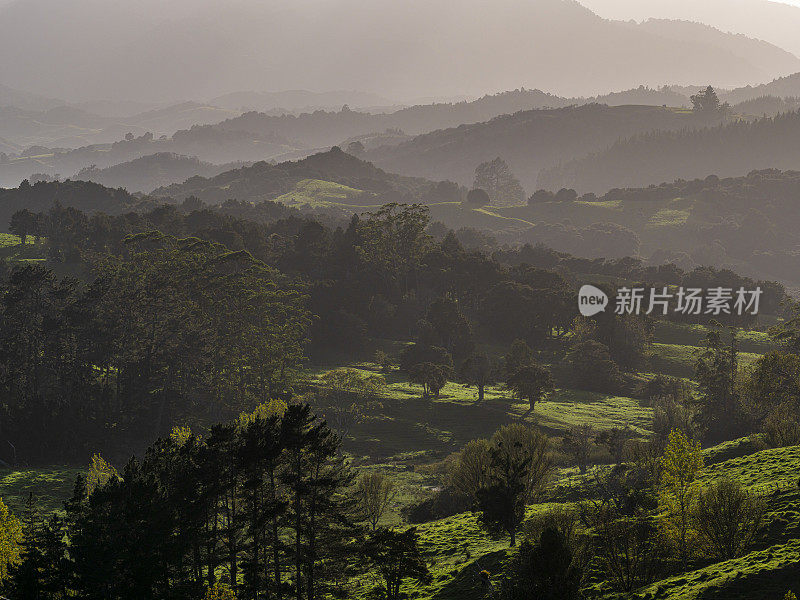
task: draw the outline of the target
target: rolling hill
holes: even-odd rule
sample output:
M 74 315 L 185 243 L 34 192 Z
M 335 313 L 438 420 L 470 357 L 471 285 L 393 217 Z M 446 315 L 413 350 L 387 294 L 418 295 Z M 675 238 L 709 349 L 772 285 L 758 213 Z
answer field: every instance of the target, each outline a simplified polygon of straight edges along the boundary
M 20 156 L 13 156 L 5 163 L 0 165 L 0 186 L 13 187 L 32 174 L 37 173 L 66 177 L 86 168 L 103 169 L 143 157 L 161 153 L 170 153 L 197 158 L 201 161 L 218 164 L 241 162 L 250 162 L 284 156 L 294 157 L 298 152 L 303 155 L 308 154 L 284 138 L 267 134 L 261 135 L 238 131 L 224 131 L 214 130 L 207 126 L 197 126 L 191 129 L 178 132 L 170 138 L 156 138 L 150 133 L 108 144 L 90 145 L 72 150 L 62 149 L 35 148 L 35 152 L 27 152 Z M 158 186 L 158 181 L 148 185 L 143 179 L 138 185 L 148 191 Z
M 392 199 L 401 199 L 404 194 L 419 195 L 433 185 L 430 181 L 389 174 L 369 163 L 348 154 L 335 147 L 331 151 L 315 154 L 301 160 L 273 165 L 265 162 L 259 162 L 251 166 L 227 171 L 211 178 L 194 177 L 181 184 L 171 185 L 157 189 L 151 194 L 155 197 L 168 197 L 179 200 L 192 195 L 209 204 L 220 204 L 228 199 L 252 202 L 264 200 L 274 200 L 282 196 L 291 204 L 317 205 L 321 202 L 345 200 L 344 204 L 367 205 L 381 204 Z
M 23 186 L 0 193 L 0 222 L 7 222 L 13 212 L 24 207 L 46 210 L 56 201 L 90 212 L 100 210 L 114 214 L 141 206 L 179 202 L 193 196 L 214 207 L 236 199 L 242 207 L 268 200 L 327 218 L 346 219 L 389 202 L 428 204 L 432 219 L 454 229 L 465 227 L 491 232 L 499 242 L 513 244 L 541 244 L 562 252 L 593 259 L 635 256 L 656 265 L 671 262 L 689 270 L 701 265 L 728 268 L 756 279 L 769 279 L 800 286 L 800 223 L 795 204 L 800 190 L 800 171 L 757 170 L 743 177 L 684 180 L 649 187 L 613 190 L 601 197 L 588 196 L 572 201 L 537 201 L 522 206 L 469 208 L 461 202 L 466 190 L 455 185 L 393 174 L 336 148 L 296 161 L 270 164 L 263 161 L 208 177 L 192 176 L 183 182 L 160 187 L 141 199 L 124 191 L 78 181 Z M 137 172 L 157 169 L 164 157 L 151 157 L 126 167 Z M 198 166 L 183 157 L 168 157 L 179 169 L 188 164 L 190 170 Z M 104 175 L 123 177 L 112 169 Z
M 260 111 L 267 112 L 278 109 L 288 112 L 305 112 L 322 109 L 340 108 L 344 105 L 361 108 L 378 107 L 390 107 L 397 102 L 376 94 L 353 91 L 314 92 L 306 90 L 287 90 L 278 92 L 267 92 L 245 91 L 228 93 L 210 100 L 210 104 L 233 110 L 238 110 L 244 107 L 248 111 Z
M 776 79 L 768 83 L 731 90 L 720 95 L 722 99 L 733 104 L 746 101 L 762 96 L 774 96 L 782 98 L 789 97 L 796 97 L 800 96 L 800 73 L 796 73 L 788 76 Z
M 525 111 L 498 117 L 486 122 L 456 127 L 421 135 L 410 141 L 391 147 L 379 148 L 368 153 L 366 157 L 377 165 L 390 171 L 433 179 L 449 179 L 464 185 L 471 185 L 475 168 L 479 164 L 499 156 L 507 162 L 530 194 L 534 190 L 539 171 L 594 150 L 604 149 L 620 138 L 657 130 L 676 130 L 698 126 L 703 123 L 694 115 L 661 107 L 647 106 L 629 106 L 611 107 L 599 105 L 586 105 L 559 109 Z
M 612 188 L 637 187 L 660 181 L 670 181 L 677 178 L 690 179 L 714 174 L 723 177 L 736 176 L 754 169 L 800 169 L 800 112 L 791 112 L 774 117 L 757 119 L 753 122 L 741 121 L 712 128 L 690 131 L 654 132 L 620 141 L 601 151 L 547 170 L 540 175 L 537 185 L 545 189 L 574 188 L 580 191 L 604 192 Z
M 123 188 L 130 192 L 148 192 L 155 188 L 181 182 L 193 177 L 210 177 L 242 165 L 216 165 L 201 161 L 196 158 L 165 152 L 161 152 L 102 169 L 95 167 L 84 168 L 75 175 L 75 179 L 94 182 L 110 188 Z
M 671 262 L 688 269 L 703 265 L 730 268 L 739 273 L 759 279 L 774 279 L 795 286 L 800 285 L 800 222 L 797 209 L 797 199 L 800 195 L 800 171 L 768 170 L 750 172 L 747 176 L 723 178 L 712 176 L 638 188 L 614 189 L 599 198 L 592 195 L 572 202 L 543 201 L 524 206 L 499 209 L 498 214 L 527 220 L 535 225 L 517 236 L 516 241 L 539 243 L 577 255 L 595 257 L 635 253 L 655 264 Z
M 6 137 L 22 147 L 38 146 L 74 148 L 95 144 L 110 143 L 123 137 L 129 133 L 139 136 L 149 131 L 157 137 L 169 135 L 192 126 L 216 123 L 224 119 L 238 116 L 241 112 L 190 102 L 186 102 L 125 117 L 111 117 L 101 116 L 71 105 L 61 104 L 42 110 L 35 110 L 22 101 L 23 108 L 14 105 L 4 106 L 0 103 L 0 137 Z

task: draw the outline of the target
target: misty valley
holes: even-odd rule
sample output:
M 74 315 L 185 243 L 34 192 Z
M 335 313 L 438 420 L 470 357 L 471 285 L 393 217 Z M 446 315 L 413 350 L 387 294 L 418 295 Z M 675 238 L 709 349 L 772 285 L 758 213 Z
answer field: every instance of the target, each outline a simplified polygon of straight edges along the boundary
M 248 0 L 0 0 L 0 600 L 796 600 L 800 590 L 800 42 L 800 0 L 463 0 L 299 0 L 289 3 Z

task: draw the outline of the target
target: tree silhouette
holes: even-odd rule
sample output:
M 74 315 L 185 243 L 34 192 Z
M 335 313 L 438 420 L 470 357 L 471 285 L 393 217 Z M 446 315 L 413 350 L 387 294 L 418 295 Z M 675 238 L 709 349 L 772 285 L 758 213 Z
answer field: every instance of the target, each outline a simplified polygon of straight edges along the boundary
M 482 163 L 476 167 L 473 187 L 485 190 L 492 202 L 505 206 L 522 204 L 524 200 L 524 191 L 518 179 L 514 176 L 506 162 L 499 157 L 494 160 Z

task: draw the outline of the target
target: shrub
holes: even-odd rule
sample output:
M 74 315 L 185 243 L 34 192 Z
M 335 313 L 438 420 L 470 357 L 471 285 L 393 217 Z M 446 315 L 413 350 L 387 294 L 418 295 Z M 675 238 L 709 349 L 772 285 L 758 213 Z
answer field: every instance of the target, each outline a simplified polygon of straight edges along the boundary
M 664 396 L 655 399 L 653 422 L 654 441 L 658 447 L 663 448 L 670 433 L 675 430 L 680 431 L 689 438 L 696 438 L 698 433 L 694 423 L 694 416 L 692 411 L 685 405 L 678 402 L 674 396 Z
M 446 384 L 449 371 L 449 368 L 435 363 L 424 362 L 413 366 L 409 371 L 410 382 L 423 386 L 423 398 L 433 397 L 438 398 L 441 390 Z
M 574 458 L 582 473 L 586 471 L 593 446 L 594 430 L 590 424 L 572 426 L 565 434 L 562 443 L 564 447 Z
M 752 543 L 763 521 L 765 510 L 765 503 L 763 498 L 746 490 L 739 482 L 728 479 L 722 479 L 701 492 L 698 498 L 694 513 L 695 528 L 699 538 L 706 550 L 712 553 L 721 561 L 741 556 L 748 545 Z
M 618 366 L 611 358 L 607 346 L 592 340 L 577 343 L 567 357 L 572 379 L 575 386 L 581 389 L 600 392 L 614 393 L 618 391 L 622 381 Z
M 390 356 L 385 352 L 381 350 L 376 350 L 374 357 L 374 361 L 381 369 L 385 373 L 391 372 L 392 367 L 392 361 Z
M 616 588 L 625 592 L 629 592 L 654 580 L 659 569 L 660 541 L 657 529 L 649 518 L 641 512 L 631 517 L 622 515 L 613 507 L 607 505 L 591 507 L 585 511 L 584 518 L 593 531 L 594 551 L 600 566 Z
M 601 431 L 596 438 L 596 443 L 606 447 L 615 463 L 621 463 L 624 457 L 627 448 L 631 439 L 635 436 L 635 433 L 627 424 L 623 427 L 618 427 Z
M 21 545 L 23 540 L 23 532 L 21 523 L 10 511 L 0 498 L 0 584 L 5 580 L 9 572 L 9 568 L 18 563 L 20 558 Z
M 679 402 L 683 401 L 688 395 L 688 387 L 686 383 L 678 378 L 659 374 L 654 377 L 642 385 L 636 392 L 636 396 L 648 400 L 655 401 L 660 398 L 670 397 Z
M 500 598 L 504 600 L 527 600 L 534 598 L 545 600 L 572 600 L 580 597 L 579 589 L 583 576 L 585 564 L 576 555 L 567 538 L 555 528 L 546 528 L 541 534 L 535 545 L 528 541 L 524 542 L 509 567 L 500 587 Z
M 473 499 L 451 488 L 445 488 L 437 492 L 433 496 L 415 504 L 404 507 L 401 512 L 406 521 L 412 524 L 419 524 L 441 519 L 472 510 L 474 503 Z
M 361 518 L 369 524 L 374 532 L 377 528 L 378 524 L 390 504 L 396 496 L 395 484 L 391 479 L 378 472 L 363 473 L 356 484 L 355 497 Z
M 579 510 L 559 506 L 545 512 L 535 515 L 523 523 L 523 534 L 529 542 L 534 543 L 539 540 L 544 532 L 549 529 L 556 531 L 561 535 L 575 557 L 585 558 L 587 539 L 582 529 Z
M 485 190 L 478 188 L 469 191 L 466 196 L 465 204 L 470 207 L 479 208 L 488 205 L 491 201 L 489 196 Z
M 478 490 L 487 485 L 491 459 L 488 440 L 483 439 L 469 441 L 452 465 L 449 475 L 449 486 L 457 493 L 474 501 L 477 497 Z
M 780 447 L 791 446 L 800 444 L 800 421 L 798 421 L 798 416 L 792 406 L 785 404 L 773 410 L 766 418 L 762 426 L 766 443 L 772 447 Z

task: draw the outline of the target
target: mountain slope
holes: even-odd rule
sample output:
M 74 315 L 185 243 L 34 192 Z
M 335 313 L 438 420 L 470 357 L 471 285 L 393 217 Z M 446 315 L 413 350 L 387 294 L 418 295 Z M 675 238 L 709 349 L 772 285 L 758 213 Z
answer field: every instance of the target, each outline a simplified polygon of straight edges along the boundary
M 286 4 L 233 0 L 175 0 L 167 5 L 157 0 L 140 0 L 130 3 L 101 0 L 21 0 L 0 9 L 0 79 L 13 87 L 75 100 L 90 97 L 158 101 L 181 98 L 212 98 L 236 89 L 364 89 L 399 100 L 417 96 L 479 94 L 492 90 L 538 87 L 562 95 L 589 95 L 641 85 L 713 83 L 728 88 L 788 74 L 777 60 L 765 64 L 760 50 L 755 52 L 751 42 L 704 29 L 676 37 L 672 33 L 603 19 L 572 0 L 501 0 L 488 4 L 480 0 L 463 0 L 456 11 L 447 0 L 343 0 L 333 3 L 304 0 Z
M 367 107 L 390 106 L 396 103 L 391 100 L 375 94 L 351 91 L 312 92 L 305 90 L 288 90 L 279 92 L 264 92 L 246 91 L 230 93 L 211 99 L 209 104 L 235 110 L 245 107 L 250 111 L 256 110 L 265 112 L 276 109 L 285 109 L 289 111 L 305 111 L 317 109 L 324 109 L 339 108 L 346 104 L 355 107 Z
M 668 38 L 682 44 L 695 42 L 701 40 L 747 60 L 750 64 L 766 73 L 773 70 L 789 73 L 797 71 L 800 59 L 788 51 L 764 41 L 747 37 L 743 34 L 731 35 L 704 24 L 683 20 L 655 19 L 649 19 L 636 27 L 650 33 Z
M 216 123 L 228 118 L 238 116 L 241 112 L 190 102 L 186 102 L 125 117 L 112 118 L 94 114 L 74 106 L 62 104 L 43 110 L 0 105 L 0 137 L 11 139 L 23 147 L 35 145 L 72 148 L 95 144 L 110 143 L 123 137 L 128 133 L 139 135 L 150 132 L 158 137 L 197 125 Z
M 196 158 L 165 152 L 142 157 L 103 169 L 95 167 L 84 168 L 75 175 L 75 179 L 94 182 L 110 188 L 122 188 L 130 192 L 148 192 L 154 188 L 182 182 L 193 176 L 211 177 L 235 167 L 231 165 L 216 165 L 201 161 Z
M 363 204 L 380 204 L 391 199 L 401 200 L 402 194 L 411 193 L 417 194 L 433 184 L 429 181 L 399 176 L 387 173 L 368 162 L 361 160 L 335 147 L 329 151 L 318 153 L 301 160 L 273 165 L 265 162 L 260 162 L 248 167 L 230 170 L 210 178 L 194 177 L 183 183 L 160 188 L 151 193 L 156 197 L 170 197 L 179 201 L 189 196 L 194 196 L 209 204 L 219 204 L 229 199 L 254 202 L 275 199 L 294 190 L 299 183 L 308 181 L 327 182 L 350 188 L 355 192 L 361 191 Z M 334 193 L 338 195 L 344 191 L 339 187 Z
M 611 107 L 599 105 L 587 105 L 551 110 L 525 111 L 499 117 L 486 122 L 452 128 L 422 135 L 396 146 L 380 148 L 367 153 L 366 157 L 382 168 L 395 172 L 434 179 L 450 179 L 464 185 L 471 185 L 475 168 L 481 163 L 499 157 L 504 159 L 529 192 L 533 191 L 539 171 L 588 152 L 605 148 L 620 138 L 655 130 L 674 130 L 698 125 L 699 121 L 694 115 L 676 112 L 659 106 L 629 106 Z
M 651 18 L 670 19 L 687 19 L 707 24 L 725 31 L 743 34 L 767 41 L 800 56 L 800 37 L 796 34 L 800 29 L 800 8 L 781 2 L 764 0 L 580 0 L 581 4 L 605 18 L 624 20 L 634 19 L 639 21 Z
M 748 86 L 731 90 L 720 95 L 722 99 L 733 104 L 742 102 L 765 96 L 773 96 L 781 98 L 792 97 L 800 97 L 800 73 L 796 73 L 791 75 L 773 80 L 769 83 L 753 86 Z
M 800 112 L 791 112 L 771 118 L 763 118 L 751 123 L 742 121 L 724 126 L 693 131 L 659 132 L 623 140 L 602 151 L 548 170 L 541 174 L 537 186 L 549 189 L 567 187 L 600 193 L 612 188 L 639 187 L 656 182 L 703 177 L 712 174 L 722 177 L 739 175 L 755 169 L 800 169 Z

